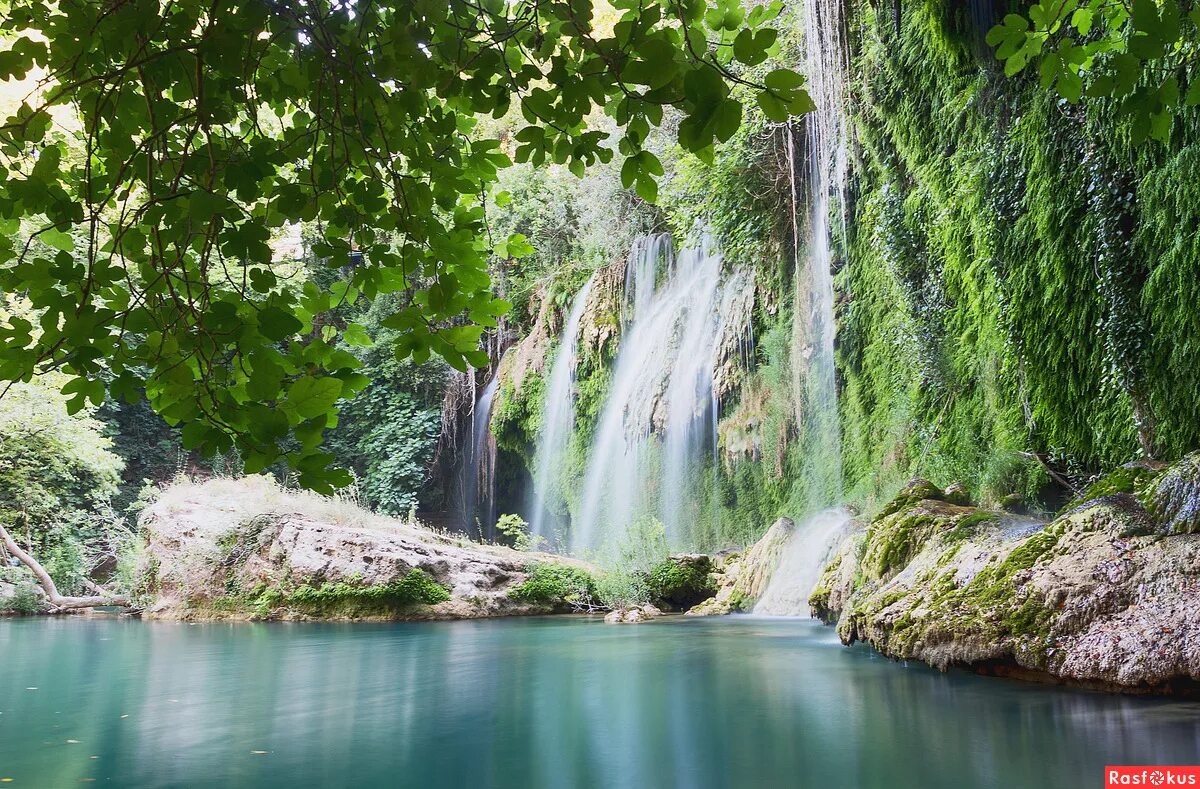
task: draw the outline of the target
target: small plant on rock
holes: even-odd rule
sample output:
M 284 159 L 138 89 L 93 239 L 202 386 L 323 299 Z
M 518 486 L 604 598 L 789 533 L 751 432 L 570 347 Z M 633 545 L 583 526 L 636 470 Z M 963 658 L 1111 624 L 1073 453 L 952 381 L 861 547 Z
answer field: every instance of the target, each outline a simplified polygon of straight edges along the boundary
M 539 535 L 533 535 L 528 532 L 529 523 L 517 514 L 503 514 L 498 519 L 496 525 L 497 532 L 511 539 L 517 551 L 538 551 L 544 547 L 545 539 Z

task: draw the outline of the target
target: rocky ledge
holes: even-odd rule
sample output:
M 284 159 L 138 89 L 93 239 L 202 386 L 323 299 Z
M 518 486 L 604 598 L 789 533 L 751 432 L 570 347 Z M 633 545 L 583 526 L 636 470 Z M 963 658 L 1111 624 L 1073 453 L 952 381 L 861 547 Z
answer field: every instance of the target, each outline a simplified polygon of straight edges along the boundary
M 585 565 L 558 557 L 484 545 L 364 511 L 350 503 L 281 489 L 265 477 L 175 484 L 144 512 L 140 523 L 145 540 L 135 597 L 148 617 L 175 619 L 342 619 L 433 620 L 549 613 L 570 609 L 570 586 L 576 580 L 590 577 Z
M 1114 691 L 1195 696 L 1200 688 L 1200 454 L 1168 466 L 1147 463 L 1128 465 L 1101 479 L 1050 522 L 974 507 L 957 491 L 945 492 L 925 480 L 914 481 L 867 526 L 848 539 L 825 569 L 810 599 L 815 615 L 836 627 L 843 643 L 866 642 L 891 658 L 920 660 L 941 669 L 959 665 L 982 672 Z

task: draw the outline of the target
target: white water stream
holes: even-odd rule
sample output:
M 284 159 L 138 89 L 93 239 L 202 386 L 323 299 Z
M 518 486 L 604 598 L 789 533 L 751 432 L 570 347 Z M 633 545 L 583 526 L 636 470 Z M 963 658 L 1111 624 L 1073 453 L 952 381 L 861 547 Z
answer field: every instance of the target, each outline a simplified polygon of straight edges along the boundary
M 559 515 L 564 507 L 560 480 L 564 453 L 575 425 L 575 378 L 580 324 L 594 280 L 593 276 L 575 296 L 561 335 L 546 389 L 541 430 L 539 434 L 533 470 L 533 487 L 529 507 L 530 533 L 553 543 L 557 533 L 566 529 Z

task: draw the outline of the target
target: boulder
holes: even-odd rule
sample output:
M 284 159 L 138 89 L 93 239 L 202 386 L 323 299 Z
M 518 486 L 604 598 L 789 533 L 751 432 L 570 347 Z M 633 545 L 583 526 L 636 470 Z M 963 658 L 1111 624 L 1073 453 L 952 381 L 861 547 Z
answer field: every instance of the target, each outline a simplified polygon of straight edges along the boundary
M 46 594 L 31 571 L 25 566 L 0 566 L 0 615 L 17 615 L 41 613 L 49 610 Z
M 141 528 L 147 542 L 138 568 L 137 597 L 148 617 L 180 619 L 248 618 L 297 619 L 448 619 L 545 613 L 571 609 L 534 592 L 533 576 L 554 565 L 587 569 L 586 565 L 559 557 L 473 543 L 462 537 L 428 530 L 416 524 L 375 515 L 350 503 L 305 492 L 285 491 L 264 476 L 238 480 L 216 479 L 201 483 L 181 483 L 168 488 L 142 515 Z
M 639 605 L 621 609 L 614 609 L 604 616 L 605 623 L 612 624 L 639 623 L 664 615 L 661 610 L 650 604 Z
M 1188 503 L 1198 492 L 1189 457 L 1169 468 L 1126 477 L 1137 481 L 1107 486 L 1099 497 L 1079 502 L 1050 522 L 925 498 L 886 507 L 867 529 L 851 538 L 826 567 L 810 602 L 821 619 L 835 624 L 844 644 L 865 641 L 892 658 L 920 660 L 942 669 L 960 665 L 980 671 L 1132 693 L 1193 694 L 1200 683 L 1200 535 L 1179 527 L 1187 521 Z

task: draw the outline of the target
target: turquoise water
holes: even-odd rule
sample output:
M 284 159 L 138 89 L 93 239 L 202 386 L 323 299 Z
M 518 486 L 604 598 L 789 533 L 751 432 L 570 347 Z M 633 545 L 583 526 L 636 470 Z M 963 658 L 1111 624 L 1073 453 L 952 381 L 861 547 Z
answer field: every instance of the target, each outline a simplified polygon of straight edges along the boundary
M 1068 691 L 889 662 L 866 649 L 841 647 L 830 630 L 810 621 L 731 618 L 704 620 L 674 618 L 636 626 L 610 626 L 593 619 L 559 618 L 391 625 L 181 624 L 98 618 L 0 620 L 0 776 L 16 787 L 69 787 L 88 780 L 123 787 L 227 786 L 598 787 L 1101 787 L 1103 765 L 1200 762 L 1200 705 Z

